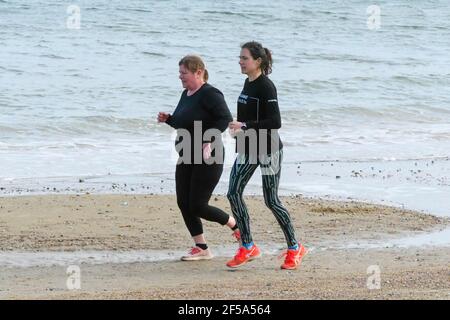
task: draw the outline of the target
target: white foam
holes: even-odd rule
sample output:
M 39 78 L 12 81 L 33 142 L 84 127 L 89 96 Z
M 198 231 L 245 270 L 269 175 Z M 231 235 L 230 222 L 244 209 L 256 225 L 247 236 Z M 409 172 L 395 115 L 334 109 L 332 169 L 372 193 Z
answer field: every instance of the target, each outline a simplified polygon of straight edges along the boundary
M 181 256 L 185 255 L 187 251 L 161 250 L 133 250 L 131 251 L 84 251 L 62 252 L 22 252 L 12 251 L 0 252 L 0 266 L 8 268 L 18 267 L 25 268 L 29 267 L 62 266 L 85 264 L 104 264 L 147 263 L 175 260 L 179 260 Z M 237 248 L 236 246 L 226 246 L 212 249 L 214 256 L 219 257 L 229 257 L 233 256 Z M 261 244 L 260 247 L 266 254 L 275 254 L 282 249 L 282 245 L 273 245 Z

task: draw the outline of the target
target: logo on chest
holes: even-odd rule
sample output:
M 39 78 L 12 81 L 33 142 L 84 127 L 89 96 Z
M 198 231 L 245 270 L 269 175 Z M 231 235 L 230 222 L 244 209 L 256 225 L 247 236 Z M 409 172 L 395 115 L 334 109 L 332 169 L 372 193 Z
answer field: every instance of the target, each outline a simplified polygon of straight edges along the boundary
M 247 104 L 248 96 L 249 95 L 245 95 L 241 93 L 238 99 L 238 103 Z

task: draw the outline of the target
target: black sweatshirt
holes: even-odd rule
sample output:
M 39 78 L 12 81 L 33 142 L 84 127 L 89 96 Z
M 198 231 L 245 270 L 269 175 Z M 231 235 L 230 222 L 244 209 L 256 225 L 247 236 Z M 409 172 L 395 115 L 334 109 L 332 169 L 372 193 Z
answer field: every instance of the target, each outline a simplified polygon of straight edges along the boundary
M 221 132 L 224 132 L 232 120 L 232 116 L 225 101 L 222 92 L 207 83 L 206 83 L 191 96 L 187 96 L 187 90 L 184 90 L 177 106 L 173 113 L 165 123 L 176 129 L 184 129 L 188 130 L 191 136 L 192 160 L 194 151 L 194 121 L 202 121 L 202 142 L 211 142 L 215 139 L 207 140 L 203 139 L 203 135 L 207 129 L 217 129 Z M 174 144 L 183 143 L 179 135 Z M 214 142 L 222 144 L 221 136 L 220 140 Z M 182 145 L 183 150 L 188 146 Z
M 257 150 L 258 154 L 269 154 L 276 151 L 281 150 L 283 146 L 277 130 L 281 127 L 281 118 L 277 98 L 277 93 L 276 88 L 272 81 L 262 73 L 258 78 L 250 82 L 247 77 L 242 91 L 239 97 L 237 105 L 237 121 L 246 123 L 247 130 L 254 129 L 257 135 Z M 237 146 L 237 152 L 249 154 L 252 149 L 249 146 L 249 138 L 246 138 L 245 151 Z M 260 138 L 267 140 L 267 145 L 266 150 L 261 150 L 259 146 Z M 271 145 L 273 144 L 275 150 L 272 150 Z

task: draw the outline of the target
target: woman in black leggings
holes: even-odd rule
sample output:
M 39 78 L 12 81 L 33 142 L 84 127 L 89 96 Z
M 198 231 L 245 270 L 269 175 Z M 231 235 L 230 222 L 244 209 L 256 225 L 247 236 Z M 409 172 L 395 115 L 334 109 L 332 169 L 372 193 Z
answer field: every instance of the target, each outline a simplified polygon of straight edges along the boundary
M 283 146 L 278 134 L 278 130 L 281 126 L 281 121 L 276 88 L 267 75 L 271 72 L 272 62 L 271 52 L 257 42 L 248 42 L 241 47 L 240 62 L 241 71 L 248 76 L 238 100 L 237 120 L 230 123 L 228 128 L 236 133 L 238 155 L 231 171 L 228 195 L 232 210 L 237 222 L 241 235 L 242 244 L 234 258 L 227 263 L 227 267 L 236 268 L 254 259 L 260 255 L 260 250 L 253 242 L 250 230 L 249 216 L 248 211 L 242 196 L 245 187 L 259 165 L 261 167 L 263 191 L 266 206 L 272 211 L 282 230 L 286 239 L 288 248 L 285 253 L 286 257 L 281 269 L 296 269 L 307 251 L 305 247 L 297 242 L 289 213 L 282 204 L 278 196 L 278 191 L 283 153 Z
M 217 184 L 223 171 L 224 149 L 220 133 L 225 130 L 232 117 L 221 92 L 207 83 L 208 74 L 202 59 L 197 56 L 187 56 L 179 61 L 179 77 L 185 89 L 175 110 L 172 115 L 162 112 L 158 113 L 158 122 L 164 122 L 177 130 L 176 148 L 180 156 L 175 172 L 177 201 L 187 227 L 196 245 L 181 259 L 186 261 L 205 260 L 213 257 L 207 245 L 203 232 L 201 218 L 229 226 L 233 231 L 234 236 L 239 240 L 239 231 L 234 218 L 220 209 L 208 204 L 213 191 Z

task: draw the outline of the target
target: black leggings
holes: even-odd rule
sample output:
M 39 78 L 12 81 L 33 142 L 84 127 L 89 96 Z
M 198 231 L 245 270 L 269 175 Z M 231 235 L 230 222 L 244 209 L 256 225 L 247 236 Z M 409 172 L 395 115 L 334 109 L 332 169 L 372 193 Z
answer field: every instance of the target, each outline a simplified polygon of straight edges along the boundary
M 203 227 L 200 218 L 210 221 L 216 222 L 225 225 L 231 217 L 221 209 L 211 206 L 208 203 L 211 197 L 212 193 L 220 179 L 223 169 L 223 164 L 185 164 L 183 163 L 176 166 L 176 186 L 177 202 L 183 216 L 186 225 L 192 237 L 199 235 L 203 233 Z

